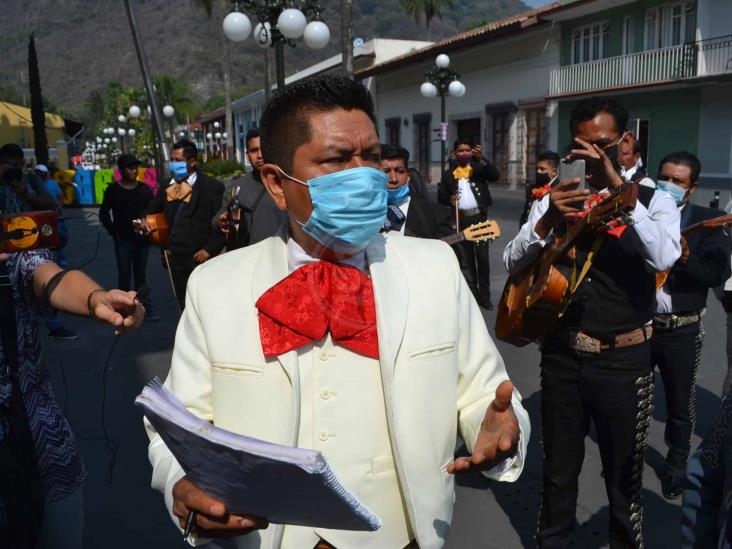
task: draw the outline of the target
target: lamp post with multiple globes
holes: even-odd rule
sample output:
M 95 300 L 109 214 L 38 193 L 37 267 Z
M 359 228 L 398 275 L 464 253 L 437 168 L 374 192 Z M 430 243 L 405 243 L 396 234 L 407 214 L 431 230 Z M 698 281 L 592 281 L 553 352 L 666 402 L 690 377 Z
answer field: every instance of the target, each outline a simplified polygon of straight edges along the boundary
M 447 132 L 446 109 L 446 97 L 449 95 L 455 97 L 463 97 L 466 92 L 466 86 L 459 81 L 460 75 L 457 71 L 449 68 L 450 60 L 446 54 L 439 54 L 436 59 L 434 67 L 426 72 L 426 80 L 420 87 L 420 92 L 424 97 L 431 98 L 439 96 L 441 100 L 441 119 L 440 130 L 441 152 L 441 175 L 445 170 Z
M 321 49 L 330 42 L 330 31 L 327 25 L 320 20 L 323 9 L 317 0 L 232 0 L 233 10 L 223 19 L 223 31 L 227 38 L 235 42 L 245 41 L 252 32 L 252 24 L 249 18 L 242 10 L 250 12 L 258 21 L 253 30 L 253 35 L 257 43 L 263 47 L 274 47 L 277 84 L 277 89 L 282 89 L 285 83 L 284 60 L 284 44 L 295 46 L 294 40 L 302 38 L 306 45 L 313 49 Z

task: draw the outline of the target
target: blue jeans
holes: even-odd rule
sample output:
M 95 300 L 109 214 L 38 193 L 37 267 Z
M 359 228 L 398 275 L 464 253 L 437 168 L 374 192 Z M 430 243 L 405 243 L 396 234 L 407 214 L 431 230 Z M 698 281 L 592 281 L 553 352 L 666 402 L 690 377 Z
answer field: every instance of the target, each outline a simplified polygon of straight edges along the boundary
M 118 288 L 124 291 L 129 291 L 131 287 L 132 276 L 134 275 L 134 289 L 137 290 L 146 285 L 146 268 L 149 251 L 149 245 L 145 242 L 128 242 L 117 239 L 115 242 L 115 252 L 118 270 Z
M 77 490 L 61 499 L 44 505 L 43 517 L 36 549 L 81 549 L 83 533 L 83 487 L 80 486 Z

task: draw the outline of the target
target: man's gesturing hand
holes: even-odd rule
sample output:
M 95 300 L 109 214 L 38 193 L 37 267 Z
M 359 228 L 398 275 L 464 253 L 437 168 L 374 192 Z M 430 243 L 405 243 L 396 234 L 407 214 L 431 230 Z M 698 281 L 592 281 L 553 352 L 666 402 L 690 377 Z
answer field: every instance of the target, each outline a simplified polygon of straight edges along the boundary
M 182 477 L 173 487 L 173 512 L 178 519 L 180 527 L 184 528 L 186 520 L 190 511 L 196 511 L 197 513 L 194 531 L 199 537 L 214 538 L 229 538 L 247 534 L 258 529 L 265 529 L 269 526 L 268 520 L 251 515 L 236 515 L 229 513 L 223 503 L 209 496 L 186 477 Z
M 520 436 L 519 424 L 511 403 L 513 385 L 511 381 L 505 380 L 497 388 L 495 398 L 487 410 L 471 456 L 458 458 L 446 468 L 448 473 L 457 473 L 472 470 L 488 470 L 516 453 Z

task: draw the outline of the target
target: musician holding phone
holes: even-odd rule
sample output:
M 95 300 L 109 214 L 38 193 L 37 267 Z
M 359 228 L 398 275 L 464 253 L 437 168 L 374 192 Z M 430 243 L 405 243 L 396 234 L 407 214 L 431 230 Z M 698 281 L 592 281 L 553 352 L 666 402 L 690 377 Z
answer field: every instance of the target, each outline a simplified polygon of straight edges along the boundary
M 676 499 L 682 495 L 686 468 L 694 426 L 695 380 L 700 361 L 703 332 L 701 320 L 705 311 L 708 289 L 720 286 L 730 275 L 730 257 L 731 245 L 729 235 L 724 226 L 711 221 L 724 216 L 724 212 L 692 204 L 689 200 L 697 188 L 701 165 L 697 157 L 685 150 L 667 155 L 660 163 L 657 187 L 662 191 L 669 193 L 676 203 L 681 217 L 681 255 L 668 274 L 660 279 L 657 291 L 657 307 L 653 323 L 652 364 L 658 366 L 665 389 L 667 420 L 664 438 L 669 448 L 662 476 L 662 493 L 668 499 Z
M 595 425 L 603 466 L 610 513 L 609 529 L 610 547 L 643 547 L 641 483 L 653 391 L 650 339 L 655 308 L 655 273 L 670 268 L 680 256 L 679 213 L 669 194 L 623 179 L 618 158 L 618 146 L 632 146 L 635 137 L 627 130 L 628 112 L 619 102 L 606 96 L 580 100 L 570 118 L 570 129 L 574 140 L 568 160 L 584 160 L 586 175 L 562 179 L 543 200 L 534 202 L 527 221 L 504 251 L 504 263 L 511 274 L 517 276 L 531 269 L 547 248 L 550 252 L 583 216 L 590 216 L 592 205 L 629 190 L 638 197 L 628 214 L 632 224 L 621 218 L 607 228 L 587 223 L 566 254 L 561 255 L 555 266 L 566 271 L 569 282 L 562 314 L 547 326 L 541 341 L 541 371 L 544 456 L 542 501 L 537 540 L 540 547 L 569 546 L 573 536 L 579 477 L 584 457 L 584 441 L 591 423 Z
M 467 227 L 487 220 L 487 209 L 492 203 L 488 182 L 496 182 L 501 175 L 496 167 L 484 158 L 482 146 L 478 144 L 474 145 L 471 139 L 463 137 L 455 140 L 450 166 L 442 175 L 438 188 L 438 202 L 451 207 L 457 233 Z M 486 309 L 493 309 L 490 292 L 490 282 L 489 241 L 478 242 L 462 241 L 457 247 L 461 270 L 469 286 L 479 305 Z

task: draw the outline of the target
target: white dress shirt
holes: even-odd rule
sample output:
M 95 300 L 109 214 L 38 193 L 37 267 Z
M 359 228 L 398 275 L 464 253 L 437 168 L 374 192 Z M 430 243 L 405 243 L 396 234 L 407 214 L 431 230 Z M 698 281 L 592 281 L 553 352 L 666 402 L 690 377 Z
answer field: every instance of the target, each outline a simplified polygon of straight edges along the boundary
M 458 180 L 458 197 L 459 195 L 458 206 L 458 210 L 467 210 L 474 209 L 479 207 L 470 185 L 470 179 L 463 178 Z
M 644 258 L 650 270 L 660 272 L 670 269 L 681 255 L 680 238 L 680 215 L 674 200 L 667 193 L 655 192 L 652 197 L 647 209 L 639 200 L 632 214 L 634 229 L 638 236 L 637 243 L 637 250 Z M 535 231 L 536 224 L 546 212 L 549 206 L 550 195 L 546 195 L 539 201 L 535 201 L 531 208 L 527 222 L 523 225 L 514 239 L 507 244 L 503 254 L 504 265 L 511 274 L 519 273 L 533 263 L 543 249 L 553 238 L 552 231 L 543 239 L 538 236 Z
M 643 163 L 641 159 L 638 159 L 633 167 L 626 170 L 625 168 L 621 166 L 621 175 L 625 180 L 630 181 L 634 175 L 638 170 L 643 168 Z M 645 186 L 655 189 L 655 182 L 651 178 L 646 175 L 638 183 Z
M 657 307 L 656 312 L 660 314 L 669 314 L 673 312 L 673 308 L 672 297 L 670 293 L 670 288 L 667 281 L 663 286 L 663 287 L 657 290 L 656 301 L 657 299 Z M 678 210 L 680 215 L 683 210 L 686 206 L 684 203 Z

